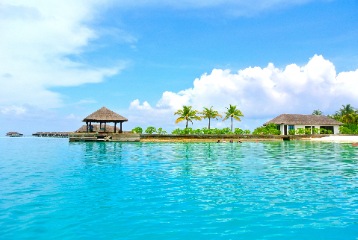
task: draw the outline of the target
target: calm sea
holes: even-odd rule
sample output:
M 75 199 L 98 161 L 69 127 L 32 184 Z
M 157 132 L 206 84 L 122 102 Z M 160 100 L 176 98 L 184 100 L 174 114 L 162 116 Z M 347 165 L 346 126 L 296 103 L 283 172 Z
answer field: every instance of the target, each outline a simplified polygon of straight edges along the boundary
M 0 239 L 187 239 L 358 239 L 358 147 L 353 147 L 349 144 L 321 143 L 313 142 L 221 143 L 69 143 L 67 139 L 43 138 L 0 138 Z

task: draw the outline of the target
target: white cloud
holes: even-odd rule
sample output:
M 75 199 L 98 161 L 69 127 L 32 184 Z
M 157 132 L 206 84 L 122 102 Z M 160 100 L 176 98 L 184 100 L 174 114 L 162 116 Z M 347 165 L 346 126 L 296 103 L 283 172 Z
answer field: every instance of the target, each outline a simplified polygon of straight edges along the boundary
M 26 109 L 24 107 L 12 106 L 8 106 L 3 108 L 2 109 L 1 107 L 0 112 L 5 115 L 10 115 L 14 114 L 17 115 L 21 115 L 26 113 Z
M 50 108 L 62 106 L 62 96 L 50 88 L 59 87 L 76 86 L 87 83 L 99 83 L 106 77 L 116 74 L 125 66 L 122 62 L 115 66 L 100 68 L 95 68 L 70 59 L 74 56 L 79 56 L 93 39 L 99 38 L 97 34 L 89 25 L 90 21 L 96 16 L 99 2 L 83 0 L 73 1 L 66 0 L 62 1 L 41 1 L 31 0 L 25 1 L 5 0 L 0 3 L 0 30 L 1 34 L 0 41 L 0 81 L 1 85 L 0 92 L 0 110 L 12 105 L 21 106 L 27 105 L 42 108 Z
M 242 120 L 242 125 L 252 128 L 261 125 L 268 119 L 283 113 L 292 113 L 311 114 L 313 110 L 319 109 L 326 114 L 332 114 L 343 104 L 351 104 L 358 107 L 358 95 L 355 93 L 358 88 L 358 69 L 350 72 L 342 72 L 337 74 L 333 63 L 319 55 L 314 55 L 305 66 L 300 66 L 293 64 L 288 65 L 283 69 L 276 68 L 271 62 L 266 68 L 256 67 L 250 67 L 233 73 L 229 70 L 215 69 L 209 74 L 204 74 L 199 78 L 195 79 L 193 83 L 193 87 L 183 90 L 177 93 L 167 91 L 163 93 L 155 108 L 151 109 L 152 113 L 151 116 L 156 116 L 155 111 L 161 111 L 166 108 L 168 114 L 167 118 L 174 122 L 175 116 L 171 115 L 184 105 L 190 105 L 199 110 L 205 107 L 215 106 L 213 107 L 223 113 L 230 104 L 237 105 L 245 116 Z M 137 106 L 139 118 L 141 108 Z M 253 121 L 255 125 L 252 126 Z
M 133 100 L 130 104 L 130 109 L 145 110 L 152 110 L 152 108 L 148 102 L 146 101 L 142 102 L 144 103 L 142 104 L 141 105 L 139 99 L 135 99 L 137 100 Z

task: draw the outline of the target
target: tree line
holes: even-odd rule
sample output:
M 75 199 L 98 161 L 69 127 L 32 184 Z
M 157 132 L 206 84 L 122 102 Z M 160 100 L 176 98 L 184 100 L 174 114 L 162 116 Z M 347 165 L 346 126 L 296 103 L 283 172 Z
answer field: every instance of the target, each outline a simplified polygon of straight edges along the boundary
M 183 129 L 178 128 L 172 131 L 172 134 L 241 134 L 239 135 L 247 134 L 251 134 L 251 131 L 233 127 L 233 120 L 241 121 L 241 118 L 244 117 L 243 113 L 234 105 L 230 105 L 226 109 L 223 116 L 211 106 L 210 108 L 204 107 L 202 111 L 195 110 L 190 106 L 184 106 L 173 114 L 178 116 L 175 122 L 176 124 L 185 121 L 185 128 Z M 358 109 L 354 108 L 351 104 L 343 105 L 340 109 L 333 114 L 327 116 L 343 123 L 343 124 L 339 129 L 341 134 L 358 134 Z M 267 124 L 269 125 L 257 127 L 252 133 L 256 135 L 279 135 L 282 133 L 277 128 L 276 124 Z M 131 132 L 138 133 L 142 133 L 144 132 L 148 134 L 168 134 L 163 128 L 157 128 L 150 126 L 144 130 L 140 127 L 133 128 Z M 224 120 L 231 119 L 231 128 L 227 128 L 219 129 L 217 128 L 211 129 L 211 120 L 216 119 L 217 120 L 221 118 Z M 194 129 L 189 126 L 189 122 L 193 125 L 194 121 L 200 121 L 207 118 L 208 122 L 208 128 Z M 312 112 L 312 115 L 324 115 L 321 110 L 317 109 Z M 297 133 L 301 135 L 306 133 Z
M 345 104 L 347 105 L 342 105 L 342 107 L 332 115 L 327 115 L 327 116 L 332 118 L 342 123 L 344 124 L 338 128 L 341 134 L 358 134 L 358 109 L 354 107 L 350 104 Z M 312 114 L 315 115 L 323 115 L 323 112 L 319 110 L 314 110 Z

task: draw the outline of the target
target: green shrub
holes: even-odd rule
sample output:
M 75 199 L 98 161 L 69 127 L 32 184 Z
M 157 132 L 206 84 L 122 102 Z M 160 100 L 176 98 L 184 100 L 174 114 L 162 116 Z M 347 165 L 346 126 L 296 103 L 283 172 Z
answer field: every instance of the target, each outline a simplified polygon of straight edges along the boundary
M 247 129 L 245 130 L 244 131 L 244 135 L 248 135 L 252 132 L 251 131 Z M 279 131 L 279 130 L 278 129 L 278 131 Z M 280 134 L 280 133 L 279 132 L 279 134 Z
M 167 134 L 167 131 L 163 130 L 162 128 L 158 128 L 157 131 L 158 134 Z
M 296 134 L 301 135 L 305 134 L 305 129 L 303 128 L 297 128 L 295 132 Z
M 175 128 L 172 132 L 172 134 L 177 135 L 181 134 L 181 129 L 177 128 L 176 130 Z
M 138 126 L 138 127 L 133 128 L 132 131 L 133 133 L 142 134 L 143 133 L 143 129 L 142 128 Z
M 305 132 L 306 135 L 311 134 L 311 128 L 307 128 L 306 127 Z
M 319 134 L 320 132 L 318 128 L 313 128 L 312 130 L 313 134 Z
M 225 128 L 224 128 L 220 130 L 220 134 L 233 134 L 233 133 L 229 127 Z
M 147 129 L 145 131 L 145 133 L 150 134 L 152 134 L 156 132 L 156 128 L 152 126 L 151 126 L 147 127 Z
M 243 135 L 244 134 L 244 130 L 243 130 L 239 128 L 235 128 L 234 133 L 238 135 Z
M 358 125 L 354 124 L 345 124 L 339 127 L 339 129 L 340 133 L 343 134 L 358 134 Z
M 290 129 L 292 130 L 289 130 L 289 135 L 295 135 L 296 131 L 294 129 Z
M 202 129 L 195 129 L 194 131 L 193 129 L 193 134 L 199 135 L 203 134 L 203 133 Z
M 277 125 L 275 124 L 267 124 L 269 125 L 259 127 L 254 130 L 253 133 L 255 135 L 280 135 L 281 133 L 281 131 L 277 129 Z

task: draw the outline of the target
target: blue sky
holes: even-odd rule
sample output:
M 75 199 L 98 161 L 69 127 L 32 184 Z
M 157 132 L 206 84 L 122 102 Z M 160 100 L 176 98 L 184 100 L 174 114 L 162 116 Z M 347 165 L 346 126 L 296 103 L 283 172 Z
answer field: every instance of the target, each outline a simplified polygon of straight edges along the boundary
M 129 122 L 124 125 L 124 130 L 130 130 L 136 126 L 150 126 L 161 127 L 169 131 L 185 124 L 175 124 L 174 112 L 183 105 L 190 105 L 199 110 L 212 106 L 221 112 L 231 104 L 237 105 L 244 115 L 241 122 L 236 122 L 235 127 L 252 130 L 280 113 L 294 113 L 311 114 L 313 110 L 320 109 L 325 114 L 332 114 L 344 104 L 358 105 L 358 2 L 354 0 L 274 0 L 243 1 L 239 0 L 173 1 L 156 0 L 140 1 L 113 0 L 43 1 L 30 0 L 26 1 L 7 0 L 0 2 L 0 27 L 1 31 L 0 48 L 0 135 L 10 131 L 18 131 L 28 134 L 38 131 L 71 131 L 81 127 L 82 119 L 104 105 L 128 118 Z M 213 127 L 227 127 L 231 124 L 220 120 L 213 123 Z M 194 123 L 193 128 L 207 126 L 206 120 Z

